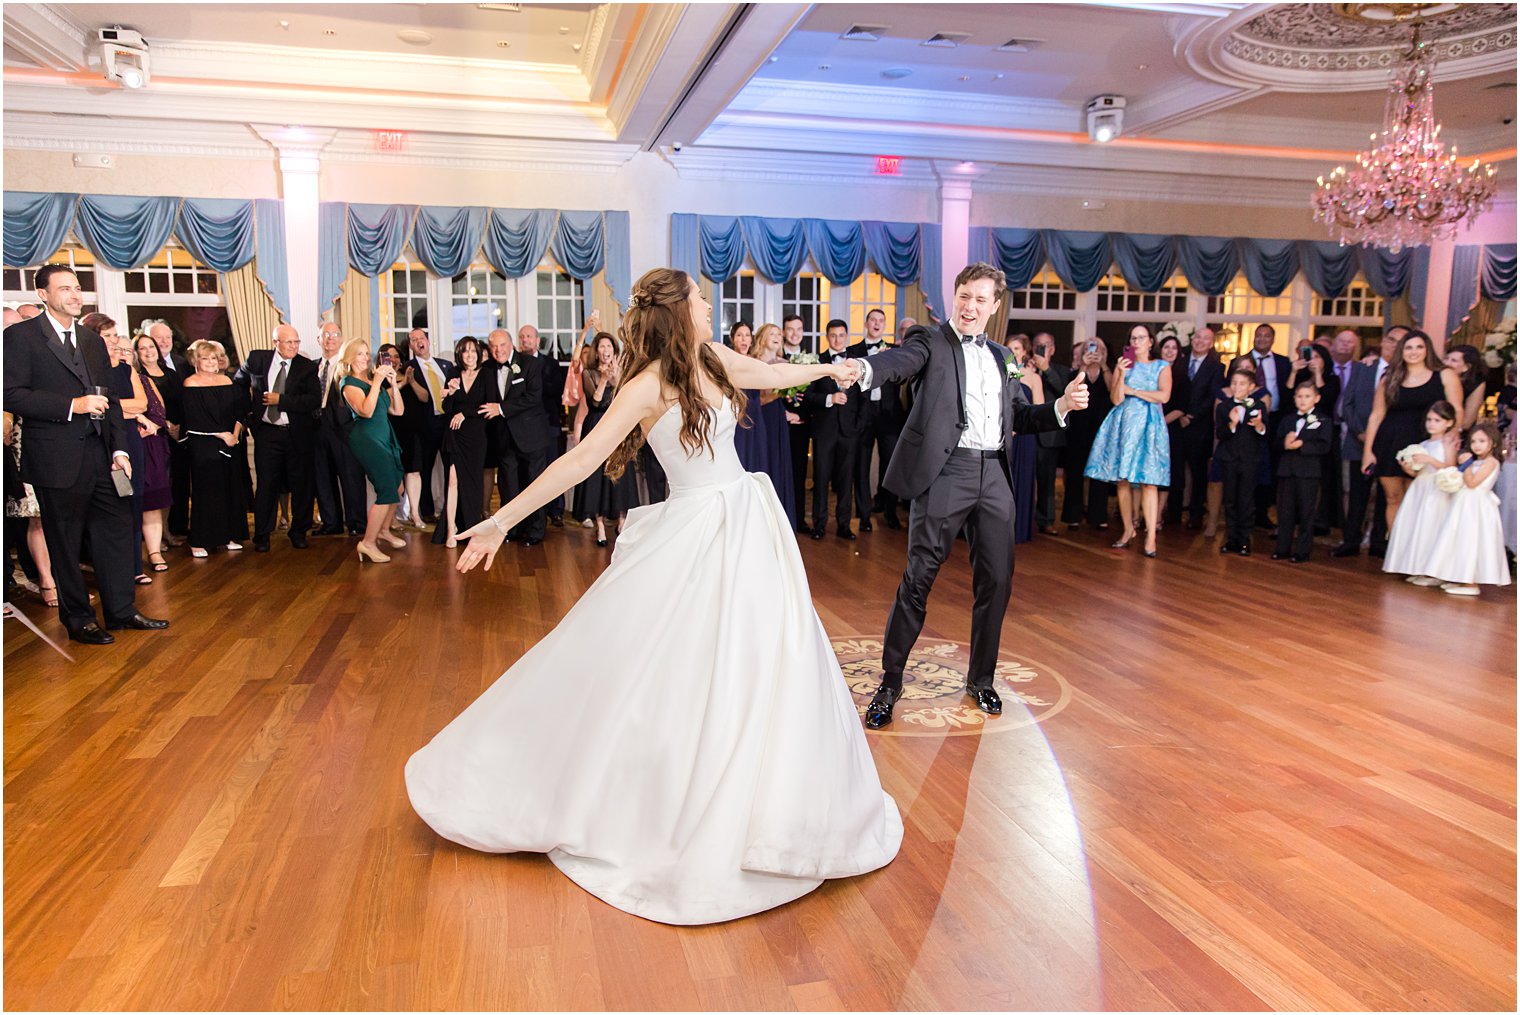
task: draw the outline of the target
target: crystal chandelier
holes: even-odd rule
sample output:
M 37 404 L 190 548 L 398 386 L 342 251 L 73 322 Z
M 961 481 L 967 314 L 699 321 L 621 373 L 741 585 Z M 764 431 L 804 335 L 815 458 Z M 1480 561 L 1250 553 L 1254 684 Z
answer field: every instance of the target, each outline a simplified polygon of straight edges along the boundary
M 1441 127 L 1434 119 L 1432 76 L 1436 60 L 1434 49 L 1421 39 L 1419 22 L 1415 23 L 1410 47 L 1393 77 L 1387 98 L 1381 134 L 1370 135 L 1376 146 L 1356 156 L 1354 168 L 1339 166 L 1327 177 L 1320 176 L 1313 200 L 1316 220 L 1328 224 L 1332 236 L 1344 244 L 1359 244 L 1393 250 L 1455 236 L 1457 223 L 1486 211 L 1493 202 L 1495 169 L 1475 159 L 1466 167 L 1459 165 L 1455 146 L 1449 151 L 1439 137 Z

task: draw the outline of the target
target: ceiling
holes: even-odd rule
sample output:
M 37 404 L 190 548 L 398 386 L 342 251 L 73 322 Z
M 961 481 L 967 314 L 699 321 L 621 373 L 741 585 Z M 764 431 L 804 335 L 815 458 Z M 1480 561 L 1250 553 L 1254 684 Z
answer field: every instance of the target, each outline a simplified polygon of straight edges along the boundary
M 373 130 L 402 130 L 437 163 L 523 159 L 614 168 L 640 151 L 660 151 L 683 173 L 719 175 L 764 153 L 785 152 L 770 178 L 868 175 L 870 153 L 901 154 L 907 180 L 929 180 L 967 161 L 1004 180 L 1087 173 L 1089 181 L 1127 180 L 1141 194 L 1154 174 L 1203 178 L 1252 181 L 1244 189 L 1302 204 L 1302 182 L 1360 146 L 1381 119 L 1388 71 L 1408 29 L 1346 20 L 1325 4 L 1158 3 L 1020 4 L 524 4 L 515 12 L 478 4 L 190 4 L 6 4 L 4 8 L 4 126 L 7 147 L 130 146 L 158 136 L 226 155 L 267 150 L 265 124 L 299 125 L 318 132 L 349 159 L 363 159 Z M 1436 103 L 1447 141 L 1499 159 L 1506 187 L 1513 185 L 1515 5 L 1449 5 L 1430 19 L 1425 32 L 1441 56 Z M 137 92 L 101 80 L 94 32 L 116 24 L 141 31 L 151 44 L 153 82 Z M 1100 93 L 1127 98 L 1124 136 L 1108 146 L 1087 141 L 1083 107 Z M 841 37 L 863 25 L 876 41 Z

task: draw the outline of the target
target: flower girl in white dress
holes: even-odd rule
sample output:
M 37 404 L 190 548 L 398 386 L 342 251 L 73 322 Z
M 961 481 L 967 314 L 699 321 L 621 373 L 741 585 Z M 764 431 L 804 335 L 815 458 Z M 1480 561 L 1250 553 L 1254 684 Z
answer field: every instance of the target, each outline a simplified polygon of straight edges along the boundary
M 457 566 L 461 573 L 493 560 L 506 532 L 543 504 L 608 463 L 614 479 L 647 440 L 671 482 L 667 501 L 631 510 L 610 564 L 556 627 L 406 763 L 406 784 L 414 809 L 439 835 L 479 851 L 540 851 L 577 884 L 612 905 L 647 919 L 674 924 L 713 923 L 753 914 L 801 897 L 828 879 L 862 874 L 888 864 L 899 850 L 903 829 L 897 805 L 882 789 L 853 700 L 815 610 L 792 528 L 767 476 L 745 472 L 734 449 L 734 431 L 746 388 L 787 388 L 828 376 L 845 385 L 859 377 L 855 360 L 834 364 L 768 364 L 711 342 L 711 307 L 683 272 L 656 268 L 637 282 L 624 324 L 620 386 L 600 425 L 495 515 L 462 534 L 471 539 Z M 763 628 L 750 622 L 753 602 L 767 602 L 778 622 Z
M 1511 583 L 1497 496 L 1494 492 L 1502 456 L 1497 427 L 1486 421 L 1474 427 L 1469 435 L 1470 454 L 1464 455 L 1458 466 L 1464 483 L 1452 496 L 1451 507 L 1436 539 L 1426 567 L 1429 575 L 1442 581 L 1442 590 L 1451 595 L 1476 596 L 1482 584 L 1506 586 Z
M 1431 587 L 1442 583 L 1429 576 L 1426 562 L 1452 502 L 1451 495 L 1438 488 L 1436 476 L 1439 470 L 1455 464 L 1460 443 L 1454 406 L 1444 400 L 1432 404 L 1424 422 L 1429 438 L 1418 446 L 1419 451 L 1407 457 L 1400 453 L 1399 460 L 1405 472 L 1414 477 L 1395 516 L 1382 567 L 1385 572 L 1409 575 L 1408 582 Z

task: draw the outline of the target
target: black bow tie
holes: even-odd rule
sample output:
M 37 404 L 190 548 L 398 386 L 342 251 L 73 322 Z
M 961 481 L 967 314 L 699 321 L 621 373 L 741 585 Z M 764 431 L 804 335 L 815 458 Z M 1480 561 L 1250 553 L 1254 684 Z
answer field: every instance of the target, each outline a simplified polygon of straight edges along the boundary
M 977 347 L 984 347 L 986 343 L 986 338 L 985 334 L 973 336 L 961 336 L 961 341 L 963 345 L 970 343 L 974 343 Z
M 882 344 L 882 340 L 870 341 L 872 340 L 865 340 L 864 344 L 865 344 L 867 348 L 874 348 Z

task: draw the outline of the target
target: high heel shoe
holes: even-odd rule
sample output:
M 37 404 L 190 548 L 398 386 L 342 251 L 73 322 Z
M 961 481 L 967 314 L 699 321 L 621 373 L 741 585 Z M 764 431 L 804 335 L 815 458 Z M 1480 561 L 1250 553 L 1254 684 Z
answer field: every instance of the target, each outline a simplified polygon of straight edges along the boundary
M 1155 559 L 1158 557 L 1158 553 L 1156 549 L 1142 549 L 1142 555 L 1149 559 Z
M 1128 531 L 1123 539 L 1112 544 L 1112 548 L 1122 550 L 1128 549 L 1135 536 L 1135 531 Z
M 385 540 L 391 547 L 405 548 L 408 544 L 406 540 L 396 536 L 388 531 L 383 531 L 379 534 L 378 538 Z
M 388 562 L 392 559 L 375 548 L 371 547 L 361 541 L 357 546 L 358 555 L 361 563 L 367 560 L 375 562 Z

